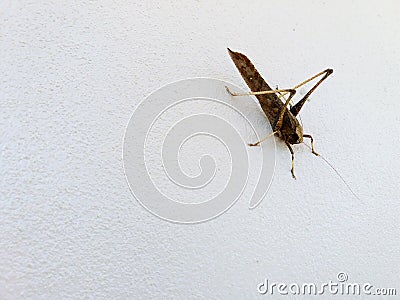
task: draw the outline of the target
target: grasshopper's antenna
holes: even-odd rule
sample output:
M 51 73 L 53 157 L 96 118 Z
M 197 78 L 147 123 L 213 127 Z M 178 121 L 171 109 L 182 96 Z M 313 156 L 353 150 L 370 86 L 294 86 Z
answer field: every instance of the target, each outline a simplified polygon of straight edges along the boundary
M 355 193 L 351 188 L 350 186 L 342 176 L 337 170 L 337 169 L 333 167 L 333 165 L 324 157 L 320 154 L 318 154 L 319 157 L 329 166 L 330 166 L 333 171 L 338 175 L 341 180 L 346 186 L 349 190 L 357 199 L 361 201 L 361 199 Z M 303 142 L 304 146 L 305 145 L 311 150 L 312 148 L 308 145 Z

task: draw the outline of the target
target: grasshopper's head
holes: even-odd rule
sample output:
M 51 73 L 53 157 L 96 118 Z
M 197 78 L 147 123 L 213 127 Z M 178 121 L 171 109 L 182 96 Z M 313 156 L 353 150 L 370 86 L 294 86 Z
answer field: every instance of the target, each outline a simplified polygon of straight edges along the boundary
M 290 143 L 291 144 L 299 144 L 303 142 L 303 130 L 301 126 L 296 126 L 294 131 L 290 132 L 286 137 L 286 141 Z

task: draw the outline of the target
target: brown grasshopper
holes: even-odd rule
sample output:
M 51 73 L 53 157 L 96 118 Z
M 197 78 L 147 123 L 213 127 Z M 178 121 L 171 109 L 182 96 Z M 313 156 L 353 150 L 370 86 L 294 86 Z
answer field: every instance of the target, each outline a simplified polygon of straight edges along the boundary
M 249 144 L 249 146 L 256 146 L 271 136 L 276 135 L 285 142 L 292 156 L 292 166 L 291 170 L 292 176 L 295 180 L 294 169 L 294 152 L 291 145 L 303 143 L 303 137 L 310 138 L 311 142 L 311 149 L 313 154 L 320 155 L 314 149 L 314 142 L 313 137 L 309 134 L 303 134 L 303 128 L 296 117 L 309 97 L 315 90 L 329 75 L 333 73 L 333 69 L 327 69 L 313 76 L 291 89 L 280 89 L 272 90 L 256 69 L 249 59 L 244 55 L 240 53 L 231 51 L 228 47 L 229 53 L 234 63 L 251 91 L 250 93 L 240 94 L 230 92 L 227 87 L 227 91 L 233 96 L 238 96 L 255 95 L 259 101 L 262 109 L 266 115 L 273 129 L 272 134 L 253 144 Z M 305 95 L 300 101 L 289 109 L 287 107 L 296 92 L 296 89 L 321 75 L 324 75 Z M 290 94 L 287 100 L 284 102 L 279 99 L 288 93 Z

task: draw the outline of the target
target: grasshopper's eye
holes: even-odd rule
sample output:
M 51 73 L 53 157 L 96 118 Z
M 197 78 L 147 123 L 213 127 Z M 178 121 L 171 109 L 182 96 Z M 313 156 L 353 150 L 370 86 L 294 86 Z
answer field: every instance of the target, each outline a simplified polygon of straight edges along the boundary
M 300 141 L 299 137 L 297 133 L 293 133 L 295 134 L 291 134 L 289 137 L 289 142 L 293 144 L 297 143 L 301 142 Z

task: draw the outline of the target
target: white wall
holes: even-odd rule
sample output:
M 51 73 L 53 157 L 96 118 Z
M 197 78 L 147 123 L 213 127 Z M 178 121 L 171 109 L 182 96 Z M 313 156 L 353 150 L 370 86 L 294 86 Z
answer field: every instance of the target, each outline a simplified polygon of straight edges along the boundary
M 83 299 L 171 298 L 249 299 L 257 297 L 257 285 L 265 278 L 277 282 L 322 282 L 335 279 L 338 272 L 348 272 L 350 282 L 368 282 L 379 287 L 397 287 L 399 295 L 399 218 L 400 72 L 400 29 L 398 25 L 399 3 L 394 1 L 256 1 L 249 3 L 242 1 L 180 1 L 173 3 L 169 1 L 77 1 L 0 1 L 0 16 L 0 106 L 0 299 Z M 149 94 L 164 84 L 189 77 L 212 77 L 232 82 L 247 89 L 226 52 L 226 46 L 246 53 L 273 86 L 288 87 L 325 68 L 332 67 L 335 73 L 317 91 L 302 113 L 302 120 L 306 131 L 314 134 L 317 150 L 332 162 L 360 198 L 355 198 L 338 177 L 323 161 L 312 155 L 305 146 L 295 146 L 297 182 L 290 177 L 290 154 L 282 143 L 277 142 L 275 176 L 267 197 L 255 210 L 247 210 L 248 200 L 245 195 L 226 213 L 211 221 L 195 225 L 180 225 L 164 221 L 147 212 L 133 197 L 128 187 L 122 166 L 122 145 L 125 128 L 135 107 Z

